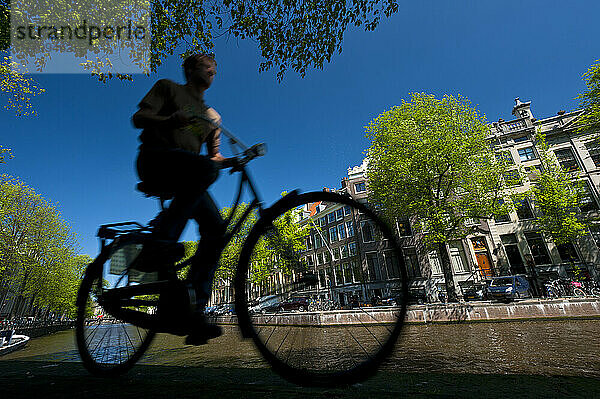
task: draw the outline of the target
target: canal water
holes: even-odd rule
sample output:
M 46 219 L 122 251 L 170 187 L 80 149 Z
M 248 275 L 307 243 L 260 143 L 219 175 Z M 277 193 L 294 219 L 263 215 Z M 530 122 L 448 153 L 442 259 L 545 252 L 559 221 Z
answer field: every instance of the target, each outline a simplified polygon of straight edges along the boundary
M 404 372 L 429 372 L 549 375 L 564 375 L 600 377 L 600 320 L 581 320 L 535 321 L 516 322 L 412 325 L 406 326 L 393 354 L 382 368 Z M 198 347 L 184 346 L 182 337 L 159 334 L 140 363 L 154 365 L 221 367 L 268 367 L 249 340 L 242 340 L 236 327 L 225 327 L 225 334 L 206 345 Z M 25 349 L 2 357 L 0 361 L 7 361 L 15 359 L 65 362 L 80 361 L 75 345 L 74 331 L 70 330 L 31 340 Z

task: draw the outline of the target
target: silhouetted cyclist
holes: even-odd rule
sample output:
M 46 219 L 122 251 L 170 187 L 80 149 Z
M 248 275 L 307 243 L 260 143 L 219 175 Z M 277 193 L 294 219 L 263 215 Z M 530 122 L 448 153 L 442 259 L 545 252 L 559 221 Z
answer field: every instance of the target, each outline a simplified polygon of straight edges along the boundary
M 219 169 L 233 166 L 233 160 L 222 156 L 220 152 L 220 115 L 205 104 L 203 94 L 210 87 L 216 74 L 216 62 L 212 56 L 205 54 L 194 54 L 185 59 L 183 66 L 186 82 L 183 86 L 167 79 L 159 80 L 139 103 L 139 109 L 132 117 L 134 126 L 143 130 L 140 136 L 141 143 L 137 160 L 138 175 L 145 185 L 157 191 L 174 193 L 172 204 L 154 220 L 154 237 L 173 244 L 147 246 L 143 248 L 135 268 L 144 271 L 153 271 L 157 268 L 169 266 L 175 260 L 164 255 L 173 250 L 188 220 L 193 219 L 198 223 L 201 239 L 188 276 L 195 291 L 196 310 L 187 310 L 181 306 L 159 310 L 169 328 L 165 332 L 188 336 L 185 344 L 199 345 L 222 334 L 220 327 L 208 323 L 203 313 L 209 298 L 214 274 L 222 247 L 222 237 L 226 227 L 214 202 L 207 189 L 218 177 Z M 200 155 L 202 144 L 206 144 L 207 155 Z M 212 124 L 200 117 L 211 119 Z

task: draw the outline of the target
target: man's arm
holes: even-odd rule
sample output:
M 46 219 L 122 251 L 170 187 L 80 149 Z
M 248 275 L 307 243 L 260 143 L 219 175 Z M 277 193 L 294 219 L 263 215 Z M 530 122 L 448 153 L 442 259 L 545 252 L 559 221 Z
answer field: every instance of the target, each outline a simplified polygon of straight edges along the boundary
M 230 167 L 235 166 L 235 158 L 229 158 L 223 157 L 220 151 L 220 144 L 221 128 L 215 128 L 210 134 L 206 142 L 208 155 L 212 161 L 217 162 L 221 168 L 226 168 Z M 220 115 L 213 109 L 209 108 L 207 111 L 208 116 L 213 120 L 216 125 L 220 125 L 221 121 Z

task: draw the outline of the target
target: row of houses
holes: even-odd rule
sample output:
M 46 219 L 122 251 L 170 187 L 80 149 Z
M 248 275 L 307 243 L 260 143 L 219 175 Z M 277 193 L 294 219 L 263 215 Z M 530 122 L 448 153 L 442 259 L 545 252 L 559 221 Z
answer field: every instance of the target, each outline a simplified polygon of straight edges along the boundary
M 600 280 L 600 222 L 591 226 L 588 234 L 569 244 L 558 245 L 539 231 L 535 220 L 539 212 L 530 200 L 524 199 L 515 205 L 515 211 L 491 219 L 474 221 L 477 233 L 462 239 L 446 243 L 451 262 L 452 272 L 459 291 L 498 275 L 525 274 L 536 279 L 539 286 L 545 281 L 557 278 L 578 278 L 582 276 Z M 317 213 L 308 209 L 311 222 L 321 229 L 314 229 L 308 239 L 307 249 L 302 255 L 319 279 L 318 286 L 302 294 L 317 299 L 330 299 L 343 306 L 354 300 L 367 301 L 374 297 L 394 297 L 398 289 L 397 261 L 386 247 L 369 239 L 369 232 L 360 220 L 360 216 L 343 207 L 336 209 L 324 207 L 323 212 Z M 583 133 L 577 129 L 576 121 L 582 111 L 565 112 L 560 110 L 557 115 L 537 120 L 531 110 L 531 102 L 521 102 L 517 97 L 512 112 L 514 119 L 508 121 L 500 120 L 491 124 L 490 140 L 498 155 L 511 163 L 510 180 L 515 192 L 527 192 L 538 178 L 541 167 L 538 148 L 534 139 L 537 130 L 545 133 L 548 146 L 562 167 L 568 171 L 572 179 L 582 181 L 586 191 L 582 211 L 592 219 L 597 218 L 599 209 L 600 167 L 600 149 L 591 132 Z M 421 235 L 413 231 L 410 218 L 399 219 L 394 227 L 401 243 L 405 266 L 409 277 L 409 288 L 414 296 L 429 301 L 438 301 L 438 292 L 445 288 L 439 252 L 426 249 Z M 369 187 L 366 175 L 368 164 L 366 160 L 360 165 L 350 168 L 340 187 L 331 191 L 348 195 L 360 202 L 368 202 Z M 290 276 L 274 275 L 263 289 L 265 293 L 281 292 Z M 226 282 L 220 282 L 213 293 L 213 303 L 229 302 L 232 298 Z

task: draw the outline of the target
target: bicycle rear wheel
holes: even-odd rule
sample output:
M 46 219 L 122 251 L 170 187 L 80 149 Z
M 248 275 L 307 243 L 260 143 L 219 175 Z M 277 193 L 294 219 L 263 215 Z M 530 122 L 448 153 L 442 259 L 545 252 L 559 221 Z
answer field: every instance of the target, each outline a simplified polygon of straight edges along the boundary
M 387 225 L 375 213 L 353 199 L 329 192 L 316 192 L 299 195 L 292 193 L 266 211 L 250 233 L 242 250 L 235 282 L 237 315 L 244 336 L 252 338 L 262 354 L 276 372 L 294 383 L 312 386 L 331 386 L 352 384 L 371 376 L 392 350 L 401 330 L 406 312 L 407 294 L 407 279 L 402 256 L 396 239 Z M 381 297 L 394 297 L 395 306 L 377 306 Z M 262 313 L 248 313 L 248 306 L 261 309 Z M 301 307 L 308 308 L 308 312 L 295 311 Z
M 88 267 L 79 289 L 77 299 L 76 342 L 84 367 L 93 374 L 101 376 L 110 376 L 125 373 L 138 361 L 149 346 L 155 335 L 153 331 L 133 325 L 114 316 L 115 312 L 110 309 L 117 307 L 144 315 L 156 314 L 156 298 L 146 295 L 133 295 L 128 298 L 116 301 L 109 298 L 111 291 L 116 288 L 131 287 L 154 278 L 153 274 L 136 273 L 126 268 L 134 260 L 142 246 L 141 241 L 133 237 L 122 237 L 105 247 L 99 255 Z

